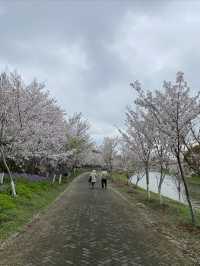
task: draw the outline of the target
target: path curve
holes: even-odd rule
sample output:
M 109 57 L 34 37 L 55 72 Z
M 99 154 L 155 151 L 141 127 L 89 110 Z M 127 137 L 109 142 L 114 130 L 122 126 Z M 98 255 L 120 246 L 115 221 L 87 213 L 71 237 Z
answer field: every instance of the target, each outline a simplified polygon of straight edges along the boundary
M 97 266 L 110 265 L 114 266 L 143 265 L 153 266 L 162 265 L 192 265 L 183 255 L 176 245 L 170 242 L 161 234 L 153 229 L 148 219 L 142 215 L 138 206 L 130 204 L 112 189 L 102 190 L 99 183 L 97 188 L 93 190 L 88 188 L 88 174 L 83 174 L 74 180 L 67 189 L 57 201 L 53 203 L 46 213 L 42 215 L 30 225 L 21 233 L 6 247 L 0 251 L 0 265 L 5 266 L 29 266 L 54 265 L 58 266 L 71 265 L 78 265 L 82 266 L 86 265 Z

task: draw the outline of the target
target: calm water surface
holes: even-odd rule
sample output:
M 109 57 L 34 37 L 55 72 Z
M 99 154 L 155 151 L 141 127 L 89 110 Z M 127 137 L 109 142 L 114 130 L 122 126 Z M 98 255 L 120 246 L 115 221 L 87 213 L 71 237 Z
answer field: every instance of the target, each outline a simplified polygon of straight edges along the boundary
M 178 184 L 176 178 L 172 176 L 168 175 L 166 175 L 164 181 L 162 185 L 161 192 L 162 195 L 172 199 L 183 203 L 187 203 L 186 199 L 185 194 L 184 188 L 182 184 L 180 186 L 180 193 L 178 189 Z M 150 172 L 150 181 L 149 188 L 150 186 L 150 191 L 157 193 L 158 191 L 159 173 L 157 172 Z M 146 180 L 145 176 L 139 181 L 138 186 L 145 189 L 146 189 Z M 195 198 L 192 199 L 193 203 L 194 206 L 199 208 L 200 206 L 200 196 L 199 199 Z M 137 178 L 136 176 L 132 176 L 131 181 L 134 185 L 136 182 Z

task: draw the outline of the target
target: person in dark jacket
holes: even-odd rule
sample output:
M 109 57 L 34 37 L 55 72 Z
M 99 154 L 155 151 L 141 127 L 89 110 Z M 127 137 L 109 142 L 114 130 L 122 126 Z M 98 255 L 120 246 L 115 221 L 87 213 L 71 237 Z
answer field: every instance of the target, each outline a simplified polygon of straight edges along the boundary
M 106 188 L 105 189 L 107 188 L 107 184 L 108 172 L 106 171 L 102 171 L 101 176 L 101 181 L 102 189 Z
M 91 185 L 91 178 L 92 180 L 91 173 L 88 180 L 89 184 L 89 188 Z

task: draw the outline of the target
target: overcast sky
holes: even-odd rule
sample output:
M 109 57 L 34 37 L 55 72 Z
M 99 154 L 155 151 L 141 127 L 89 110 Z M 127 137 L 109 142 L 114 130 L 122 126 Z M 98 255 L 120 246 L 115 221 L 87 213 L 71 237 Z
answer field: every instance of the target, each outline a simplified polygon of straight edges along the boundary
M 37 0 L 21 1 L 0 1 L 0 67 L 2 71 L 6 68 L 13 70 L 17 69 L 27 82 L 36 77 L 41 81 L 45 81 L 51 93 L 68 114 L 75 112 L 82 112 L 85 118 L 89 120 L 93 138 L 100 142 L 104 136 L 115 134 L 115 126 L 122 127 L 126 106 L 132 103 L 135 95 L 128 84 L 137 78 L 146 87 L 154 89 L 161 86 L 163 80 L 174 80 L 176 72 L 180 70 L 185 71 L 185 77 L 194 88 L 200 88 L 200 1 L 191 1 L 187 0 L 169 1 L 150 0 L 144 1 L 90 0 L 41 1 Z

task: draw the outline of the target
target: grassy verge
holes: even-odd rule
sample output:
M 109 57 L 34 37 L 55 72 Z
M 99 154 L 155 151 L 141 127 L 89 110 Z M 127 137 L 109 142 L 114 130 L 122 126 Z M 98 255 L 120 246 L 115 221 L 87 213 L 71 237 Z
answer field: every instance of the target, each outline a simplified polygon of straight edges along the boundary
M 187 178 L 188 183 L 192 185 L 199 185 L 200 187 L 200 176 L 195 175 L 191 175 L 193 176 Z
M 0 241 L 4 240 L 12 234 L 21 230 L 22 226 L 29 222 L 38 212 L 44 210 L 49 204 L 53 202 L 56 197 L 63 191 L 74 177 L 72 176 L 64 179 L 62 184 L 59 185 L 58 183 L 52 184 L 47 181 L 43 181 L 33 182 L 22 179 L 18 180 L 16 187 L 17 189 L 17 198 L 12 198 L 6 190 L 0 193 Z
M 117 173 L 116 173 L 114 174 L 113 175 L 113 180 L 119 190 L 126 193 L 130 199 L 132 198 L 137 201 L 144 204 L 155 216 L 160 216 L 161 220 L 171 224 L 174 225 L 179 225 L 188 227 L 192 227 L 191 223 L 191 219 L 188 207 L 185 205 L 173 200 L 166 197 L 163 197 L 163 203 L 161 206 L 160 202 L 159 195 L 156 193 L 151 192 L 151 199 L 149 202 L 147 199 L 146 192 L 144 189 L 137 187 L 133 184 L 127 185 L 127 180 L 126 175 Z M 200 211 L 196 211 L 196 217 L 197 227 L 200 233 Z

